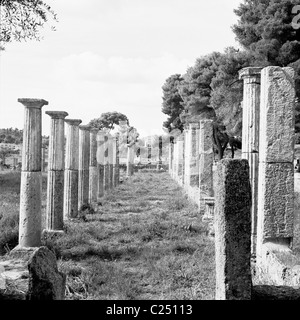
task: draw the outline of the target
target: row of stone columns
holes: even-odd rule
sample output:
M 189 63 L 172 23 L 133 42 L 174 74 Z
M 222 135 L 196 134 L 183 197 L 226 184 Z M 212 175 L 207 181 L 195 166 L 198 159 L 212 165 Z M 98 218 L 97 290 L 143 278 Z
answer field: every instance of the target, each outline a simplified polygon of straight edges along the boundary
M 294 72 L 292 68 L 270 67 L 262 68 L 248 68 L 241 71 L 240 75 L 244 80 L 243 127 L 243 160 L 222 160 L 218 165 L 218 183 L 216 193 L 215 228 L 216 234 L 216 299 L 251 299 L 252 286 L 250 261 L 251 253 L 255 252 L 257 268 L 255 273 L 260 273 L 259 278 L 276 285 L 295 285 L 299 283 L 300 273 L 288 265 L 289 261 L 296 260 L 292 253 L 294 221 L 294 169 L 293 165 L 294 155 L 295 95 Z M 286 260 L 282 260 L 279 256 L 284 256 Z
M 114 137 L 106 133 L 81 124 L 81 119 L 65 119 L 68 113 L 61 111 L 45 111 L 51 118 L 48 158 L 47 200 L 46 211 L 46 230 L 63 230 L 64 220 L 78 217 L 78 213 L 85 205 L 94 204 L 104 195 L 104 191 L 110 190 L 119 183 L 118 136 Z M 42 125 L 41 110 L 44 105 L 48 105 L 48 102 L 42 99 L 18 99 L 25 107 L 23 139 L 20 203 L 19 247 L 33 247 L 40 246 L 42 226 L 41 214 L 42 202 L 42 168 L 41 164 L 42 154 Z M 65 135 L 65 123 L 66 125 L 66 138 Z
M 176 137 L 172 137 L 169 152 L 169 171 L 172 177 L 183 187 L 190 198 L 197 203 L 202 213 L 205 211 L 205 198 L 213 196 L 213 181 L 212 177 L 213 155 L 212 140 L 213 142 L 213 133 L 212 120 L 200 120 L 199 122 L 191 123 L 185 128 L 184 132 Z

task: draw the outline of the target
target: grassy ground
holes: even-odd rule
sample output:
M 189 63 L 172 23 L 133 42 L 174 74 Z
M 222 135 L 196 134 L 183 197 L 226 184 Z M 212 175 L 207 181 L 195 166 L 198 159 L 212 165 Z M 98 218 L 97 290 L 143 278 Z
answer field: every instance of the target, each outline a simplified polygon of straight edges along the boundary
M 195 206 L 189 202 L 176 184 L 171 179 L 167 173 L 149 172 L 140 172 L 104 197 L 98 205 L 94 214 L 87 214 L 86 218 L 68 222 L 65 226 L 65 235 L 56 241 L 46 244 L 57 254 L 59 269 L 67 274 L 67 299 L 99 299 L 103 300 L 118 299 L 172 299 L 214 299 L 215 272 L 214 255 L 214 242 L 207 237 L 207 228 L 202 222 Z M 10 217 L 18 214 L 19 189 L 15 187 L 17 181 L 10 183 L 1 176 L 1 199 L 7 198 L 5 208 L 1 207 L 0 215 L 6 212 L 3 216 L 8 216 L 10 222 L 16 221 Z M 11 229 L 17 231 L 15 224 Z M 4 221 L 1 217 L 0 228 Z M 46 185 L 42 183 L 44 191 Z

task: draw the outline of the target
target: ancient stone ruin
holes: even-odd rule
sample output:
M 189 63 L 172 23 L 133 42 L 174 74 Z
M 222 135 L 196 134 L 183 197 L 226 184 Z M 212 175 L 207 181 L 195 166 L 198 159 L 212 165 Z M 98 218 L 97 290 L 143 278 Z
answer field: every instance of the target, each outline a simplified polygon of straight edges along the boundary
M 240 71 L 239 76 L 244 85 L 243 112 L 242 159 L 224 159 L 215 164 L 213 158 L 213 125 L 211 120 L 200 120 L 196 123 L 186 123 L 183 133 L 175 135 L 170 141 L 169 156 L 169 173 L 185 190 L 189 198 L 197 204 L 203 220 L 207 222 L 215 244 L 216 252 L 216 299 L 226 300 L 243 299 L 300 299 L 300 286 L 300 259 L 293 253 L 293 244 L 299 241 L 294 238 L 294 221 L 298 221 L 294 209 L 294 148 L 295 96 L 294 69 L 270 66 L 265 68 L 245 68 Z

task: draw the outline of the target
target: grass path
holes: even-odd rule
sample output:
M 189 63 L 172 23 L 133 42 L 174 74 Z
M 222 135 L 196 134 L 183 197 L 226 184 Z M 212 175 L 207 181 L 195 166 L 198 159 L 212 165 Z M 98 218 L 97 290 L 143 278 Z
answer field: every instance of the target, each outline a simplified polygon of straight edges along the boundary
M 132 299 L 136 300 L 169 299 L 173 300 L 180 299 L 214 299 L 215 268 L 214 261 L 214 244 L 207 236 L 206 226 L 202 222 L 195 206 L 188 201 L 182 191 L 167 173 L 156 173 L 142 172 L 129 179 L 107 195 L 103 197 L 94 214 L 87 214 L 85 221 L 73 221 L 66 223 L 66 234 L 54 243 L 47 244 L 55 250 L 59 259 L 59 269 L 67 274 L 67 299 L 99 299 L 103 300 L 116 299 Z

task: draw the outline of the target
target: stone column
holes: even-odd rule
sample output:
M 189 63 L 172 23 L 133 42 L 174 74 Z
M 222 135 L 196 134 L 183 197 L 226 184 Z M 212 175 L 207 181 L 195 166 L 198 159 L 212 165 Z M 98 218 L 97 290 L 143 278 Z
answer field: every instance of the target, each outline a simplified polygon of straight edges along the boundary
M 190 123 L 187 128 L 186 139 L 187 137 L 186 144 L 186 165 L 185 163 L 186 171 L 186 190 L 191 192 L 191 188 L 199 188 L 199 130 L 200 126 L 199 123 Z
M 251 300 L 251 286 L 252 286 L 250 261 L 251 257 L 251 190 L 249 178 L 249 166 L 247 160 L 228 159 L 224 159 L 218 162 L 217 173 L 217 185 L 216 192 L 214 220 L 215 226 L 215 248 L 216 270 L 216 300 Z
M 109 180 L 110 176 L 109 171 L 109 139 L 108 134 L 105 134 L 104 137 L 104 191 L 105 193 L 108 189 L 109 191 Z
M 205 198 L 209 197 L 213 197 L 214 194 L 213 189 L 213 170 L 212 172 L 214 154 L 213 153 L 213 120 L 200 120 L 199 151 L 200 155 L 199 166 L 199 177 L 200 199 L 200 213 L 204 214 L 206 206 L 205 205 Z
M 257 67 L 250 67 L 240 70 L 238 78 L 243 79 L 244 88 L 243 89 L 243 122 L 242 145 L 242 158 L 248 160 L 250 169 L 250 179 L 252 194 L 252 206 L 251 210 L 252 228 L 251 244 L 252 246 L 251 250 L 254 255 L 256 250 L 257 226 L 257 209 L 258 187 L 258 180 L 259 142 L 260 98 L 260 86 L 261 68 Z
M 147 151 L 148 165 L 151 165 L 151 138 L 152 137 L 148 138 L 147 147 Z
M 113 152 L 114 154 L 113 147 L 113 139 L 112 135 L 109 135 L 108 144 L 108 152 L 109 170 L 109 189 L 113 189 L 114 182 L 113 171 Z
M 105 143 L 105 134 L 103 131 L 99 131 L 97 135 L 97 160 L 98 180 L 98 186 L 97 197 L 97 201 L 100 201 L 101 197 L 103 197 L 104 193 L 104 163 Z
M 128 177 L 133 175 L 134 171 L 134 166 L 135 148 L 135 144 L 128 146 L 127 151 L 127 175 Z
M 99 129 L 95 128 L 91 128 L 90 133 L 90 150 L 89 171 L 89 203 L 93 204 L 97 202 L 97 197 L 98 179 L 97 158 L 97 134 L 99 130 Z
M 42 146 L 42 169 L 41 167 L 42 172 L 45 172 L 46 170 L 46 147 L 44 146 Z
M 182 133 L 181 135 L 177 137 L 177 173 L 176 173 L 179 184 L 181 185 L 183 184 L 184 174 L 184 137 Z
M 172 176 L 172 167 L 174 159 L 174 137 L 172 136 L 170 137 L 169 148 L 169 170 L 168 170 L 170 175 Z
M 46 221 L 46 230 L 63 230 L 63 216 L 64 186 L 64 174 L 65 162 L 64 155 L 65 145 L 64 122 L 64 118 L 69 115 L 67 112 L 59 111 L 45 111 L 51 118 L 50 137 L 49 141 L 48 160 L 48 169 L 47 192 Z
M 158 161 L 157 168 L 159 171 L 162 167 L 162 136 L 159 136 L 159 144 L 158 148 L 159 146 Z
M 90 159 L 89 161 L 90 155 L 90 131 L 91 127 L 86 125 L 80 125 L 79 128 L 79 169 L 78 174 L 79 172 L 78 179 L 78 207 L 80 211 L 82 206 L 89 204 L 89 167 Z
M 178 149 L 178 137 L 176 137 L 175 139 L 174 137 L 173 152 L 172 170 L 172 176 L 174 180 L 178 181 L 178 156 L 179 158 Z
M 293 165 L 294 157 L 295 93 L 294 72 L 293 68 L 283 68 L 271 66 L 263 69 L 261 73 L 260 135 L 259 148 L 259 167 L 258 190 L 258 208 L 257 231 L 257 261 L 260 262 L 263 254 L 263 247 L 264 243 L 277 244 L 282 248 L 288 249 L 292 245 L 293 233 L 294 205 L 294 169 Z
M 113 186 L 116 187 L 119 183 L 119 134 L 117 133 L 113 138 Z
M 64 220 L 67 220 L 71 218 L 76 218 L 78 215 L 78 180 L 79 158 L 79 126 L 82 120 L 78 119 L 65 119 L 66 127 L 66 137 L 65 160 L 65 166 L 64 189 L 64 210 L 63 212 Z
M 37 247 L 41 245 L 41 207 L 42 185 L 41 159 L 42 145 L 42 122 L 41 109 L 44 105 L 48 105 L 48 102 L 42 99 L 18 99 L 18 101 L 25 106 L 23 138 L 22 157 L 22 166 L 20 190 L 20 205 L 19 228 L 19 247 Z

